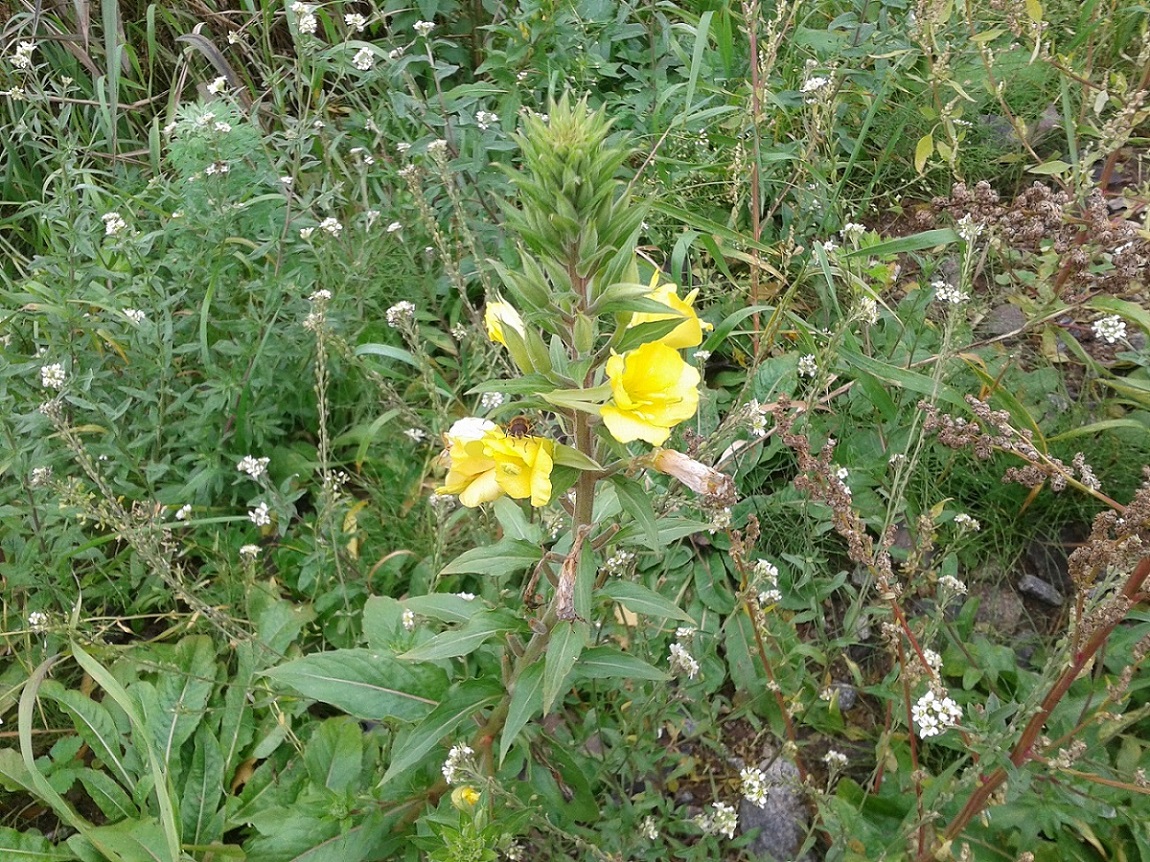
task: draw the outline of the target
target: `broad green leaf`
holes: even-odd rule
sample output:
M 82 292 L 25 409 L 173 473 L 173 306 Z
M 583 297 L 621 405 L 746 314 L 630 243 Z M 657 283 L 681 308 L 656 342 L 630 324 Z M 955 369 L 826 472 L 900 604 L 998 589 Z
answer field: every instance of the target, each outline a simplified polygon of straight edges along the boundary
M 320 723 L 306 745 L 304 751 L 304 761 L 313 782 L 319 786 L 323 786 L 336 793 L 344 793 L 352 789 L 358 781 L 363 767 L 363 732 L 358 722 L 347 715 L 328 719 Z
M 543 700 L 543 666 L 537 662 L 523 669 L 514 686 L 501 740 L 499 760 L 501 764 L 524 726 L 531 718 L 541 713 Z
M 420 362 L 410 351 L 388 345 L 376 343 L 367 343 L 358 346 L 355 350 L 356 356 L 375 355 L 405 363 L 418 370 L 421 368 Z
M 224 809 L 227 798 L 224 785 L 225 777 L 225 765 L 219 742 L 207 724 L 201 724 L 196 733 L 190 767 L 181 784 L 180 800 L 181 834 L 183 844 L 206 845 L 222 840 L 225 826 Z
M 480 611 L 474 615 L 461 628 L 441 633 L 430 640 L 400 655 L 399 658 L 408 661 L 432 661 L 468 655 L 496 634 L 512 631 L 521 627 L 521 622 L 512 614 L 505 610 Z
M 138 818 L 142 813 L 122 787 L 106 772 L 95 769 L 86 768 L 79 771 L 78 777 L 89 796 L 108 820 L 113 821 Z
M 151 728 L 157 743 L 157 750 L 165 763 L 170 763 L 184 742 L 190 739 L 202 717 L 215 683 L 216 672 L 215 653 L 211 638 L 205 635 L 196 635 L 183 638 L 176 647 L 174 662 L 176 667 L 160 675 L 156 690 L 161 715 L 151 717 L 155 723 Z
M 538 545 L 514 539 L 505 538 L 491 545 L 473 549 L 462 554 L 444 568 L 440 575 L 472 573 L 493 576 L 501 576 L 522 570 L 538 562 L 542 556 L 542 550 Z
M 386 771 L 381 783 L 385 782 L 417 763 L 443 739 L 482 710 L 497 703 L 503 694 L 503 687 L 492 678 L 476 678 L 462 681 L 453 686 L 444 696 L 439 705 L 418 725 L 400 732 L 392 749 L 393 758 Z
M 657 520 L 658 536 L 658 542 L 651 550 L 661 553 L 668 545 L 677 540 L 711 528 L 711 524 L 684 518 L 664 517 Z M 615 536 L 616 543 L 639 542 L 644 544 L 645 535 L 640 527 L 634 523 L 630 523 L 623 526 Z
M 617 678 L 662 681 L 669 679 L 669 675 L 641 659 L 612 646 L 600 646 L 587 649 L 582 654 L 576 667 L 576 675 L 583 679 L 600 679 Z
M 62 862 L 78 858 L 64 847 L 57 847 L 35 830 L 20 831 L 6 827 L 0 827 L 0 858 L 6 862 Z
M 573 447 L 556 442 L 554 454 L 554 460 L 556 464 L 572 467 L 576 469 L 597 471 L 602 470 L 602 466 Z
M 1027 13 L 1031 20 L 1036 23 L 1041 23 L 1043 20 L 1043 8 L 1040 0 L 1025 0 L 1025 5 Z
M 135 785 L 136 777 L 130 774 L 124 763 L 123 739 L 106 707 L 79 692 L 66 688 L 54 680 L 46 680 L 41 687 L 41 694 L 59 703 L 69 715 L 80 736 L 91 749 L 95 757 L 113 774 L 114 778 L 126 786 Z
M 404 607 L 399 601 L 388 596 L 370 596 L 364 606 L 362 621 L 363 633 L 369 647 L 377 650 L 392 651 L 398 639 L 399 633 L 402 629 L 402 615 Z
M 529 521 L 525 515 L 522 506 L 510 498 L 505 496 L 497 499 L 492 506 L 495 516 L 503 530 L 503 535 L 508 538 L 519 540 L 532 545 L 538 545 L 541 541 L 541 529 L 539 525 Z
M 914 164 L 916 172 L 921 174 L 924 171 L 927 161 L 934 150 L 934 141 L 932 133 L 928 133 L 920 138 L 915 146 Z
M 937 381 L 926 375 L 881 361 L 847 349 L 843 348 L 837 352 L 848 368 L 858 368 L 880 379 L 908 390 L 957 406 L 965 408 L 965 401 L 959 392 L 942 381 Z
M 247 851 L 246 862 L 364 862 L 381 832 L 382 820 L 377 816 L 370 816 L 353 826 L 348 827 L 329 817 L 321 817 L 299 808 L 292 808 L 276 821 L 275 827 L 245 845 Z
M 179 855 L 172 855 L 166 846 L 164 829 L 154 820 L 146 819 L 120 821 L 110 825 L 92 827 L 84 833 L 85 837 L 104 852 L 112 851 L 124 862 L 182 862 L 183 857 Z
M 674 318 L 658 320 L 642 323 L 628 328 L 619 339 L 615 349 L 621 353 L 634 349 L 646 343 L 656 341 L 671 332 L 687 318 L 683 314 Z M 664 304 L 663 313 L 668 313 L 668 308 Z
M 589 628 L 587 622 L 561 620 L 554 625 L 547 648 L 543 679 L 543 710 L 544 714 L 550 711 L 558 697 L 566 691 L 568 675 L 587 643 Z
M 375 720 L 392 717 L 410 721 L 420 719 L 433 709 L 448 684 L 446 673 L 438 667 L 399 661 L 396 657 L 385 653 L 363 649 L 344 649 L 312 654 L 262 672 L 277 682 L 291 687 L 307 698 L 331 704 L 352 715 Z
M 635 480 L 616 474 L 609 479 L 614 487 L 624 510 L 631 515 L 635 522 L 644 532 L 647 546 L 655 550 L 661 556 L 662 548 L 659 539 L 654 512 L 648 492 Z
M 648 587 L 628 581 L 616 580 L 608 582 L 600 592 L 635 613 L 662 618 L 673 619 L 695 624 L 691 617 L 675 604 Z

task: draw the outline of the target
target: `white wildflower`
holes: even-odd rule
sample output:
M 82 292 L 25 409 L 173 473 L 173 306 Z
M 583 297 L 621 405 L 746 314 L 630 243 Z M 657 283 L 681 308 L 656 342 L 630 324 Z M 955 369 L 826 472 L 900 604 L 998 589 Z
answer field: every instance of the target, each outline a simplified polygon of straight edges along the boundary
M 697 350 L 692 355 L 695 360 L 701 364 L 705 364 L 711 356 L 713 352 L 706 350 Z
M 271 521 L 268 504 L 265 502 L 260 502 L 255 508 L 250 510 L 248 514 L 249 520 L 255 525 L 261 527 L 270 525 Z
M 226 91 L 228 86 L 227 79 L 223 76 L 219 76 L 206 86 L 209 94 L 216 95 L 220 94 Z
M 948 696 L 939 697 L 932 688 L 926 692 L 912 707 L 912 718 L 919 729 L 918 733 L 921 738 L 927 738 L 940 734 L 957 723 L 962 717 L 962 711 L 958 704 Z
M 414 31 L 420 36 L 426 37 L 434 30 L 435 26 L 434 22 L 420 20 L 416 22 L 413 26 Z
M 699 674 L 700 664 L 693 658 L 682 644 L 676 642 L 670 646 L 669 663 L 672 673 L 679 675 L 686 675 L 689 679 L 693 679 Z
M 800 376 L 815 377 L 818 372 L 818 366 L 816 358 L 813 354 L 808 354 L 801 357 L 798 362 L 798 372 Z
M 1093 323 L 1093 330 L 1096 338 L 1112 344 L 1126 337 L 1127 328 L 1124 320 L 1116 314 L 1099 319 Z
M 635 558 L 635 553 L 622 548 L 617 548 L 605 562 L 603 568 L 608 576 L 617 577 L 626 572 Z
M 301 228 L 299 232 L 300 238 L 305 240 L 310 239 L 313 235 L 315 231 L 316 227 L 304 227 L 306 228 Z
M 963 240 L 969 244 L 973 243 L 981 234 L 984 226 L 980 223 L 976 222 L 971 214 L 967 214 L 958 221 L 957 226 L 959 235 Z
M 827 764 L 832 770 L 838 770 L 846 767 L 849 761 L 846 755 L 834 749 L 830 749 L 823 757 L 823 762 Z
M 848 222 L 841 228 L 840 234 L 845 241 L 855 245 L 866 234 L 866 228 L 864 225 L 852 222 Z
M 416 308 L 414 304 L 406 300 L 395 304 L 386 311 L 385 315 L 388 326 L 392 328 L 398 328 L 402 325 L 412 322 L 415 318 Z
M 969 294 L 959 288 L 948 283 L 942 280 L 937 280 L 930 283 L 934 293 L 936 301 L 955 305 L 959 305 L 969 300 Z
M 401 222 L 397 221 L 392 221 L 385 230 L 389 233 L 395 233 L 402 230 L 403 226 Z
M 744 768 L 740 771 L 741 789 L 743 797 L 760 809 L 765 807 L 768 800 L 769 790 L 766 775 L 762 769 L 755 767 L 753 768 Z
M 415 629 L 416 621 L 414 612 L 410 609 L 405 609 L 402 613 L 402 624 L 404 629 L 410 632 Z
M 349 13 L 344 15 L 344 21 L 349 30 L 356 33 L 361 32 L 366 28 L 367 20 L 361 13 Z
M 715 802 L 711 812 L 699 815 L 693 821 L 707 834 L 723 834 L 729 839 L 734 837 L 738 822 L 738 815 L 736 810 L 733 806 L 720 802 Z
M 193 509 L 191 504 L 185 504 L 176 511 L 175 518 L 178 521 L 184 521 L 191 517 Z
M 492 112 L 481 110 L 476 113 L 475 119 L 478 126 L 481 130 L 487 130 L 499 123 L 499 116 Z
M 967 587 L 964 582 L 950 575 L 943 575 L 938 580 L 938 585 L 940 588 L 958 595 L 963 595 L 967 593 Z
M 655 816 L 648 815 L 643 820 L 640 827 L 641 833 L 650 841 L 654 841 L 658 839 L 660 834 Z
M 124 315 L 133 323 L 137 325 L 142 324 L 146 319 L 146 314 L 144 311 L 137 309 L 129 308 L 123 310 Z
M 810 94 L 822 89 L 830 83 L 830 78 L 823 76 L 812 76 L 803 83 L 800 91 L 804 94 Z
M 968 514 L 964 513 L 956 514 L 953 520 L 955 525 L 961 529 L 969 531 L 976 532 L 981 529 L 981 525 L 979 521 Z
M 421 428 L 407 428 L 403 433 L 412 441 L 418 443 L 424 441 L 427 437 L 427 432 Z
M 66 373 L 64 367 L 61 363 L 54 363 L 43 366 L 40 370 L 41 382 L 43 388 L 59 390 L 63 388 L 66 378 Z
M 480 401 L 480 406 L 484 411 L 490 411 L 504 404 L 505 398 L 502 393 L 494 392 L 487 392 L 482 395 Z
M 365 47 L 359 50 L 355 55 L 352 62 L 356 69 L 363 71 L 369 71 L 373 67 L 375 60 L 374 54 L 369 48 Z
M 830 255 L 838 249 L 838 245 L 832 240 L 829 239 L 819 244 L 827 255 Z
M 405 47 L 401 46 L 388 52 L 387 56 L 389 60 L 395 61 L 401 58 L 405 55 L 406 51 Z
M 343 229 L 342 225 L 335 217 L 327 217 L 320 223 L 319 228 L 332 236 L 339 236 Z
M 261 549 L 259 545 L 253 544 L 244 544 L 239 549 L 239 555 L 246 560 L 254 560 L 259 556 Z
M 465 744 L 456 744 L 449 751 L 448 757 L 443 764 L 441 770 L 445 781 L 449 784 L 455 784 L 460 768 L 470 759 L 474 752 L 472 748 Z
M 435 159 L 439 159 L 445 157 L 447 153 L 447 142 L 443 139 L 437 139 L 427 144 L 427 153 Z
M 105 227 L 105 234 L 109 236 L 115 236 L 122 232 L 127 228 L 127 223 L 118 212 L 108 212 L 101 217 Z
M 270 461 L 269 457 L 264 457 L 256 458 L 248 454 L 237 463 L 237 470 L 244 473 L 257 480 L 265 474 Z
M 51 479 L 53 472 L 52 468 L 47 466 L 40 466 L 32 469 L 29 479 L 30 486 L 34 488 L 44 487 L 48 485 Z
M 859 306 L 859 318 L 871 325 L 877 324 L 879 320 L 879 309 L 877 301 L 870 296 L 861 298 Z
M 19 70 L 26 70 L 32 67 L 32 55 L 36 46 L 34 42 L 30 41 L 23 41 L 18 44 L 10 59 L 12 66 Z
M 45 612 L 39 611 L 30 612 L 27 620 L 29 629 L 37 633 L 43 632 L 46 628 L 49 622 L 49 616 Z

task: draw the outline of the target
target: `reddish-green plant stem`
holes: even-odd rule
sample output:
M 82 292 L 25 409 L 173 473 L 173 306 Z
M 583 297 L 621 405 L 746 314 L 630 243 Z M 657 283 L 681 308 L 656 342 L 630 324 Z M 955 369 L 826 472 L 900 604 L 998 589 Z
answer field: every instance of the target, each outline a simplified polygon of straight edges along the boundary
M 1026 726 L 1011 753 L 1010 760 L 1015 767 L 1020 767 L 1033 757 L 1033 747 L 1049 717 L 1073 684 L 1098 653 L 1113 631 L 1126 616 L 1119 618 L 1100 626 L 1091 635 L 1084 646 L 1074 654 L 1071 662 L 1055 682 Z M 955 839 L 976 815 L 984 809 L 995 792 L 1007 780 L 1008 772 L 1000 767 L 981 780 L 959 813 L 948 825 L 943 835 L 945 842 Z M 1140 560 L 1116 598 L 1133 606 L 1150 571 L 1150 555 Z M 934 858 L 933 853 L 928 850 L 919 853 L 917 862 L 928 862 Z

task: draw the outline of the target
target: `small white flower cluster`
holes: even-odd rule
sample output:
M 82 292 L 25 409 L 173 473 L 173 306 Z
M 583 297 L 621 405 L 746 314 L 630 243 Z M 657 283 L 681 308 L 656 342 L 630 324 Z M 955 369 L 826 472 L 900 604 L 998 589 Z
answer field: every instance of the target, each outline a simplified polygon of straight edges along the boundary
M 499 407 L 504 403 L 505 399 L 503 393 L 494 392 L 487 392 L 482 394 L 480 401 L 480 408 L 485 411 L 490 411 Z
M 409 632 L 414 631 L 416 624 L 416 618 L 414 612 L 410 609 L 404 609 L 401 618 L 403 628 Z
M 851 496 L 852 492 L 850 487 L 845 483 L 849 477 L 849 470 L 845 467 L 839 467 L 835 472 L 835 476 L 839 481 L 842 489 L 846 494 L 847 496 Z
M 356 69 L 363 71 L 368 71 L 372 69 L 374 65 L 375 59 L 374 53 L 369 48 L 365 47 L 359 50 L 354 56 L 352 62 Z
M 938 587 L 957 595 L 963 595 L 967 593 L 967 587 L 964 582 L 950 575 L 943 575 L 938 580 Z
M 361 32 L 366 28 L 367 20 L 364 15 L 357 13 L 349 13 L 344 16 L 345 24 L 349 30 L 356 33 Z
M 766 421 L 767 409 L 756 399 L 751 399 L 746 406 L 744 411 L 749 423 L 750 429 L 752 434 L 757 437 L 764 437 L 767 432 Z
M 265 474 L 270 461 L 269 457 L 264 457 L 256 458 L 248 454 L 237 463 L 237 470 L 244 473 L 257 480 Z
M 619 547 L 604 563 L 604 570 L 608 576 L 617 577 L 626 572 L 635 559 L 635 553 Z
M 825 241 L 817 243 L 829 257 L 833 253 L 840 247 L 832 240 L 829 239 Z
M 53 472 L 52 468 L 47 466 L 40 466 L 32 469 L 29 479 L 29 485 L 33 488 L 38 488 L 47 486 L 51 479 Z
M 227 79 L 223 76 L 219 76 L 207 85 L 207 93 L 214 95 L 218 95 L 224 93 L 227 89 Z
M 176 511 L 175 518 L 178 521 L 184 521 L 191 517 L 193 509 L 191 504 L 185 504 Z
M 411 440 L 416 443 L 420 443 L 427 439 L 428 434 L 424 429 L 414 427 L 406 429 L 403 433 Z
M 343 229 L 342 224 L 335 217 L 329 217 L 320 222 L 319 228 L 325 232 L 332 236 L 339 236 Z
M 845 768 L 848 764 L 848 758 L 845 754 L 833 749 L 829 749 L 823 757 L 823 762 L 829 766 L 832 771 Z
M 444 158 L 447 154 L 447 141 L 443 139 L 438 139 L 428 143 L 426 150 L 431 157 L 438 160 Z
M 708 528 L 709 533 L 713 534 L 726 531 L 732 526 L 732 513 L 730 507 L 721 507 L 710 511 L 710 524 Z
M 931 288 L 933 289 L 936 301 L 956 305 L 962 304 L 969 300 L 969 294 L 943 280 L 936 280 L 931 283 Z
M 446 759 L 442 766 L 441 771 L 446 782 L 450 785 L 455 784 L 461 767 L 465 765 L 474 753 L 470 746 L 461 743 L 452 746 Z
M 139 325 L 145 322 L 146 318 L 146 314 L 144 311 L 137 309 L 129 308 L 123 310 L 124 315 L 134 324 Z
M 476 113 L 475 119 L 477 125 L 480 129 L 485 131 L 499 123 L 499 116 L 491 112 L 481 110 Z
M 798 364 L 798 372 L 800 376 L 815 377 L 818 372 L 818 364 L 814 354 L 806 354 L 799 359 Z
M 432 21 L 416 21 L 413 28 L 417 35 L 424 37 L 428 36 L 434 29 L 435 25 Z
M 761 589 L 757 596 L 757 601 L 760 609 L 764 609 L 781 601 L 782 597 L 781 592 L 777 589 L 779 572 L 776 566 L 766 559 L 759 559 L 752 565 L 752 573 L 755 584 Z
M 948 696 L 939 697 L 934 690 L 930 688 L 912 707 L 912 717 L 919 730 L 919 737 L 926 738 L 938 735 L 957 724 L 962 717 L 962 711 L 958 704 Z
M 1127 329 L 1125 321 L 1119 315 L 1111 315 L 1095 321 L 1093 325 L 1093 331 L 1096 338 L 1112 344 L 1126 337 Z
M 867 229 L 864 225 L 852 222 L 847 222 L 842 228 L 840 233 L 844 241 L 851 243 L 852 245 L 856 245 L 866 233 Z
M 255 560 L 259 555 L 261 550 L 259 545 L 253 544 L 244 544 L 239 549 L 239 555 L 246 560 Z
M 654 841 L 658 839 L 660 835 L 656 818 L 651 815 L 647 815 L 643 820 L 640 827 L 641 833 L 650 841 Z
M 35 42 L 29 41 L 21 41 L 17 46 L 10 59 L 13 68 L 20 70 L 26 70 L 32 67 L 32 55 L 36 46 Z
M 317 32 L 318 26 L 318 22 L 314 12 L 315 7 L 313 5 L 301 2 L 294 2 L 290 8 L 291 12 L 296 16 L 296 23 L 298 31 L 302 34 L 313 35 Z
M 954 524 L 962 530 L 966 531 L 977 532 L 981 530 L 981 525 L 979 521 L 968 514 L 964 513 L 958 513 L 953 520 Z
M 397 233 L 403 229 L 403 224 L 398 221 L 394 221 L 388 225 L 385 231 L 390 234 Z
M 975 221 L 971 215 L 967 214 L 958 221 L 957 226 L 959 235 L 966 243 L 971 244 L 980 236 L 983 231 L 984 227 L 981 223 Z
M 438 514 L 446 514 L 454 509 L 456 501 L 456 496 L 448 494 L 436 494 L 434 493 L 428 496 L 428 505 Z
M 938 652 L 929 648 L 923 648 L 921 659 L 924 660 L 927 668 L 936 675 L 941 670 L 942 660 Z
M 105 235 L 112 236 L 117 235 L 127 229 L 127 223 L 118 212 L 108 212 L 101 217 L 105 227 Z
M 768 800 L 770 790 L 765 773 L 762 769 L 755 767 L 745 767 L 740 771 L 741 791 L 743 797 L 760 809 L 764 808 Z
M 374 157 L 365 147 L 354 147 L 349 150 L 350 155 L 357 157 L 362 164 L 366 166 L 374 165 L 375 161 Z M 378 219 L 380 214 L 378 210 L 370 210 L 366 213 L 368 228 Z
M 399 302 L 387 309 L 385 316 L 388 326 L 394 329 L 399 328 L 414 321 L 416 310 L 415 305 L 409 301 L 404 300 Z
M 707 834 L 723 834 L 729 839 L 734 837 L 738 822 L 738 815 L 736 810 L 733 806 L 720 802 L 715 802 L 711 812 L 698 815 L 694 819 L 695 824 Z
M 877 324 L 880 318 L 878 303 L 874 298 L 867 296 L 860 299 L 858 315 L 863 321 L 871 325 Z
M 66 373 L 63 364 L 59 363 L 45 365 L 40 369 L 41 381 L 41 385 L 47 389 L 61 390 L 65 384 L 66 378 Z
M 39 633 L 44 631 L 47 627 L 50 620 L 47 613 L 40 611 L 34 611 L 28 614 L 28 627 L 34 632 Z
M 250 510 L 248 516 L 252 523 L 256 526 L 261 527 L 270 525 L 271 521 L 268 504 L 262 501 L 255 508 Z
M 671 672 L 675 675 L 685 676 L 689 679 L 694 679 L 699 673 L 700 665 L 690 654 L 686 647 L 678 641 L 671 645 L 669 655 L 669 664 Z
M 818 99 L 816 97 L 818 93 L 830 84 L 830 78 L 816 75 L 810 77 L 802 84 L 800 92 L 807 97 L 804 102 L 808 104 L 814 103 Z
M 230 170 L 230 166 L 226 162 L 220 161 L 216 161 L 205 167 L 204 174 L 208 176 L 227 174 Z

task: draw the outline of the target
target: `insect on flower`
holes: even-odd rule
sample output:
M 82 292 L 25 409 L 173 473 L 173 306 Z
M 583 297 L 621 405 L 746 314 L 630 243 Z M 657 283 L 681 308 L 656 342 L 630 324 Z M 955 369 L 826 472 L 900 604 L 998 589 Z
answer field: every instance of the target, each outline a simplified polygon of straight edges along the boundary
M 508 437 L 519 439 L 530 436 L 534 426 L 532 422 L 527 416 L 519 415 L 510 420 L 505 428 L 505 432 Z

